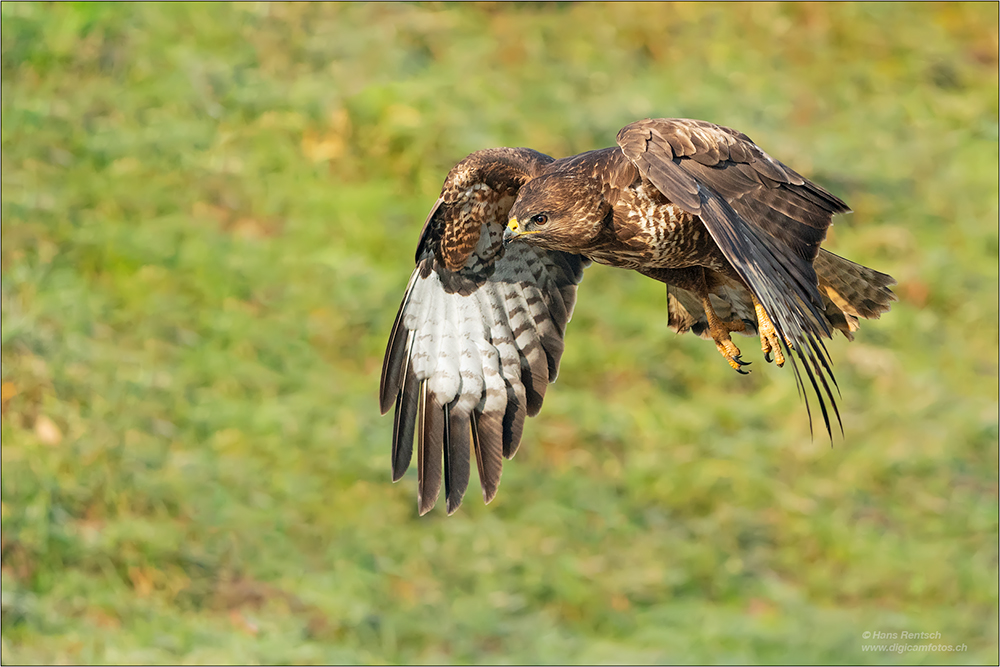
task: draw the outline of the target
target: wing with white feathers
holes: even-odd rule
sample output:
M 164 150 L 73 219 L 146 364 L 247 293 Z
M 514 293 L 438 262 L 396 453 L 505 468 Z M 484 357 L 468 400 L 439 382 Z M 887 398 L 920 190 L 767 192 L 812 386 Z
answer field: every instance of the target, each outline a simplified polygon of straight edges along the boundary
M 400 479 L 411 463 L 414 438 L 417 442 L 418 508 L 422 515 L 434 506 L 444 479 L 448 514 L 456 511 L 468 486 L 473 451 L 486 503 L 496 495 L 503 457 L 510 458 L 518 449 L 525 417 L 538 413 L 547 384 L 555 379 L 562 351 L 565 327 L 572 313 L 577 286 L 588 261 L 579 256 L 517 244 L 504 250 L 502 240 L 508 212 L 521 185 L 540 173 L 553 159 L 529 149 L 501 148 L 475 152 L 452 169 L 424 225 L 416 256 L 417 266 L 409 282 L 389 339 L 381 377 L 380 402 L 383 415 L 395 404 L 392 458 L 393 481 Z

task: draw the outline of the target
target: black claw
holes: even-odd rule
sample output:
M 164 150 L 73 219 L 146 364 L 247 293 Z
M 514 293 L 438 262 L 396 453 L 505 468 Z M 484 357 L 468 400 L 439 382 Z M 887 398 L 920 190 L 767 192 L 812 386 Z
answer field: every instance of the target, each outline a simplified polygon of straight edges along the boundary
M 771 352 L 769 351 L 764 354 L 765 361 L 768 363 L 772 363 L 772 359 Z
M 750 365 L 752 362 L 742 360 L 738 355 L 732 359 L 739 367 L 734 369 L 739 373 L 745 375 L 749 374 L 749 371 L 743 370 L 742 367 Z

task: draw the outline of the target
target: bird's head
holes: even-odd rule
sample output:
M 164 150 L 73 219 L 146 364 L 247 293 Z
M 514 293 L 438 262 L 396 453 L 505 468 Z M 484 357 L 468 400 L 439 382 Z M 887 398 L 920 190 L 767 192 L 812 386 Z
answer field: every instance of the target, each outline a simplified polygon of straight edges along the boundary
M 598 235 L 611 208 L 604 200 L 599 189 L 593 184 L 592 180 L 575 174 L 555 173 L 538 177 L 530 181 L 521 188 L 508 216 L 509 221 L 503 237 L 505 245 L 517 240 L 548 249 L 576 252 L 585 247 Z

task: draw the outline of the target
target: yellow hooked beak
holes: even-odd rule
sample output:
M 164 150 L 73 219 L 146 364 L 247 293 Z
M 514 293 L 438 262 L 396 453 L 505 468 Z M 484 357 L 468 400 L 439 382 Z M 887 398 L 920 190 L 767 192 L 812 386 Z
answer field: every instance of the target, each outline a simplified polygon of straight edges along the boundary
M 506 228 L 503 233 L 503 244 L 505 247 L 512 241 L 526 232 L 521 232 L 518 222 L 515 218 L 510 219 Z
M 503 234 L 503 242 L 505 246 L 514 240 L 523 236 L 539 233 L 540 230 L 522 230 L 516 218 L 510 219 L 506 228 Z

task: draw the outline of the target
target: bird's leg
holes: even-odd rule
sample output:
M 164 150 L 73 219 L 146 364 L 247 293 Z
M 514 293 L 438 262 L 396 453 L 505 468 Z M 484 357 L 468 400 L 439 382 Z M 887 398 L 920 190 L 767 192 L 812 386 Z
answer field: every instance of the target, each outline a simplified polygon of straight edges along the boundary
M 728 321 L 722 320 L 715 311 L 710 299 L 708 286 L 702 271 L 699 293 L 705 311 L 709 326 L 709 331 L 719 351 L 733 369 L 742 374 L 749 374 L 742 367 L 751 363 L 742 361 L 740 357 L 741 353 L 738 347 L 732 341 L 730 333 L 735 331 L 740 332 L 746 330 L 746 325 L 742 320 Z
M 742 367 L 751 363 L 742 361 L 740 349 L 732 342 L 730 333 L 734 331 L 745 332 L 748 323 L 742 320 L 730 321 L 722 320 L 715 311 L 710 299 L 710 277 L 713 287 L 718 278 L 715 274 L 700 266 L 679 268 L 644 268 L 636 269 L 642 274 L 665 283 L 668 288 L 672 285 L 692 293 L 700 299 L 705 312 L 709 327 L 709 331 L 719 351 L 733 369 L 742 374 L 749 374 Z
M 761 342 L 761 346 L 765 359 L 768 363 L 772 362 L 771 354 L 774 353 L 774 361 L 779 367 L 783 366 L 785 362 L 785 358 L 781 349 L 776 328 L 760 302 L 755 295 L 751 292 L 752 301 L 754 305 L 758 323 L 758 330 Z M 791 348 L 791 343 L 786 339 L 789 348 Z

